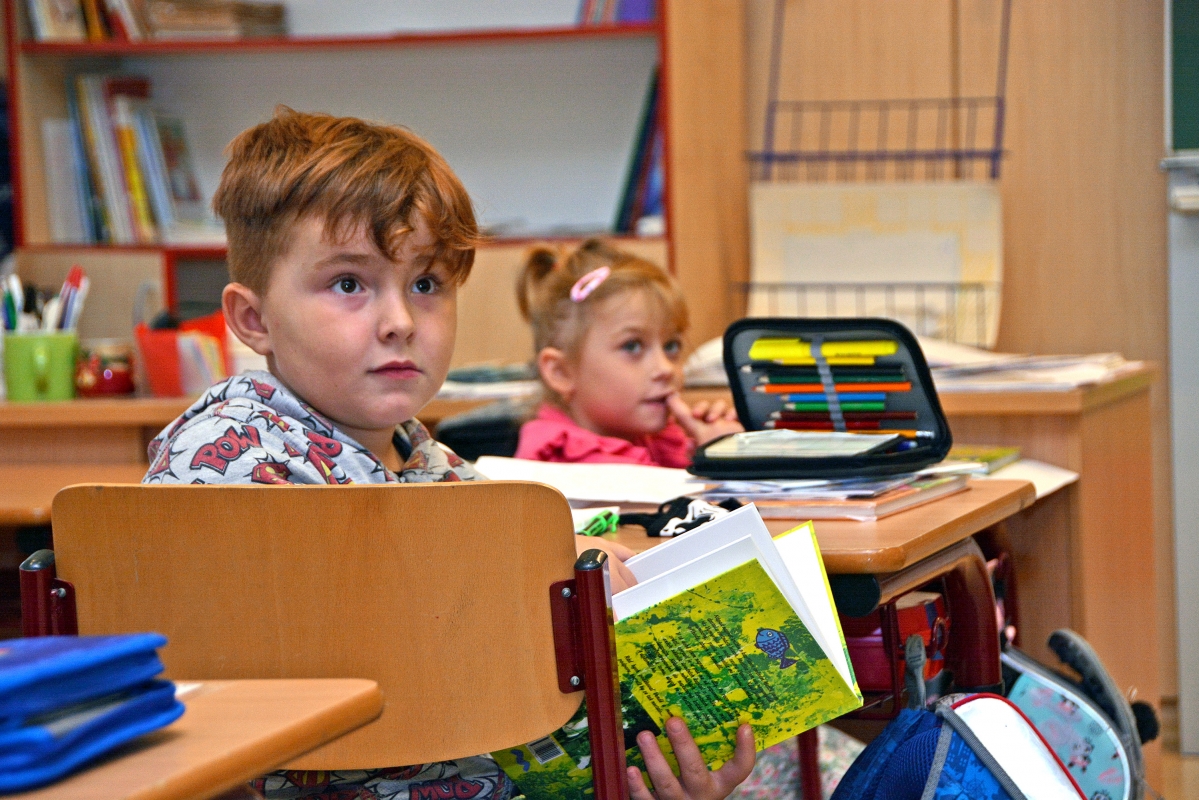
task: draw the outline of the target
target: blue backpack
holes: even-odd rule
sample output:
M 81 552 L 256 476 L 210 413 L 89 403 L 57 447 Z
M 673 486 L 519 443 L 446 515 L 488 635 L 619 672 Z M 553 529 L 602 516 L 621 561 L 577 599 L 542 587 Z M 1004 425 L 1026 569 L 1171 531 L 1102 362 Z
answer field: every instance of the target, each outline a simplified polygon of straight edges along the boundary
M 833 800 L 1035 800 L 1084 800 L 1085 796 L 1071 775 L 1029 720 L 1007 698 L 985 694 L 950 695 L 937 702 L 933 710 L 906 709 L 867 747 L 845 774 L 833 795 Z

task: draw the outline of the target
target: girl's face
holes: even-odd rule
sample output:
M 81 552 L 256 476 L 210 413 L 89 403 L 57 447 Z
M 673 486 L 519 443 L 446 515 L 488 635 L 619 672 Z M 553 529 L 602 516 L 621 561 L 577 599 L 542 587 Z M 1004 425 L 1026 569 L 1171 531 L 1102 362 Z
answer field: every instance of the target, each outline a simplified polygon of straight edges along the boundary
M 597 433 L 631 440 L 661 431 L 670 419 L 666 399 L 681 386 L 681 337 L 666 318 L 666 314 L 650 291 L 630 291 L 608 298 L 594 308 L 592 322 L 581 344 L 577 359 L 570 370 L 573 386 L 566 397 L 569 413 L 581 426 Z

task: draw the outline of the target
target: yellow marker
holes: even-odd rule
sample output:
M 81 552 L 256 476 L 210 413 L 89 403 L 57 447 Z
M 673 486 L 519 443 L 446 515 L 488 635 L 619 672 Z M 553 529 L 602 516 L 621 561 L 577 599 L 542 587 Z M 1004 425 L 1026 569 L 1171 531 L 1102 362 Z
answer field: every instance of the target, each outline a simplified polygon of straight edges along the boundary
M 892 340 L 857 340 L 849 341 L 825 342 L 821 347 L 821 353 L 829 363 L 856 364 L 873 364 L 874 357 L 892 355 L 898 351 L 898 343 Z M 810 343 L 797 338 L 765 337 L 755 341 L 751 347 L 748 355 L 751 360 L 777 361 L 789 364 L 815 364 Z M 833 359 L 856 359 L 853 361 L 844 361 L 834 362 Z

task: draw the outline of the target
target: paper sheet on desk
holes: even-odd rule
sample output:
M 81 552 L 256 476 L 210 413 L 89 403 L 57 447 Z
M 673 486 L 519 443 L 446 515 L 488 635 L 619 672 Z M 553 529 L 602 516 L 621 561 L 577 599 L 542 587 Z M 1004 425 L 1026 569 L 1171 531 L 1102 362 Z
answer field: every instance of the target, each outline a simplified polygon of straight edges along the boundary
M 682 495 L 696 494 L 703 490 L 704 485 L 692 482 L 693 477 L 687 470 L 628 464 L 587 464 L 555 463 L 487 456 L 482 456 L 476 463 L 476 469 L 492 480 L 522 480 L 547 484 L 559 490 L 573 503 L 607 503 L 624 505 L 643 504 L 658 504 Z
M 1078 473 L 1038 461 L 1026 459 L 1021 459 L 988 475 L 976 476 L 976 479 L 1023 480 L 1033 483 L 1038 500 L 1078 480 Z

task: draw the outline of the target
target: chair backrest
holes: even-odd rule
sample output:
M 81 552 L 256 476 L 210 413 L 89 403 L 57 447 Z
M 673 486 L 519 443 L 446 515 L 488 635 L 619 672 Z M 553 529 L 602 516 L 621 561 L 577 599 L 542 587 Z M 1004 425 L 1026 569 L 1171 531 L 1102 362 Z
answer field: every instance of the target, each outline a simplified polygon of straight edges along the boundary
M 52 505 L 58 578 L 74 583 L 80 635 L 155 630 L 170 639 L 163 653 L 168 678 L 189 679 L 360 677 L 377 681 L 384 694 L 386 707 L 378 720 L 305 756 L 288 766 L 310 769 L 358 769 L 422 763 L 482 753 L 536 739 L 566 723 L 583 696 L 559 692 L 549 600 L 551 582 L 572 579 L 575 554 L 569 508 L 561 493 L 537 483 L 499 482 L 341 487 L 167 486 L 86 485 L 63 489 Z

